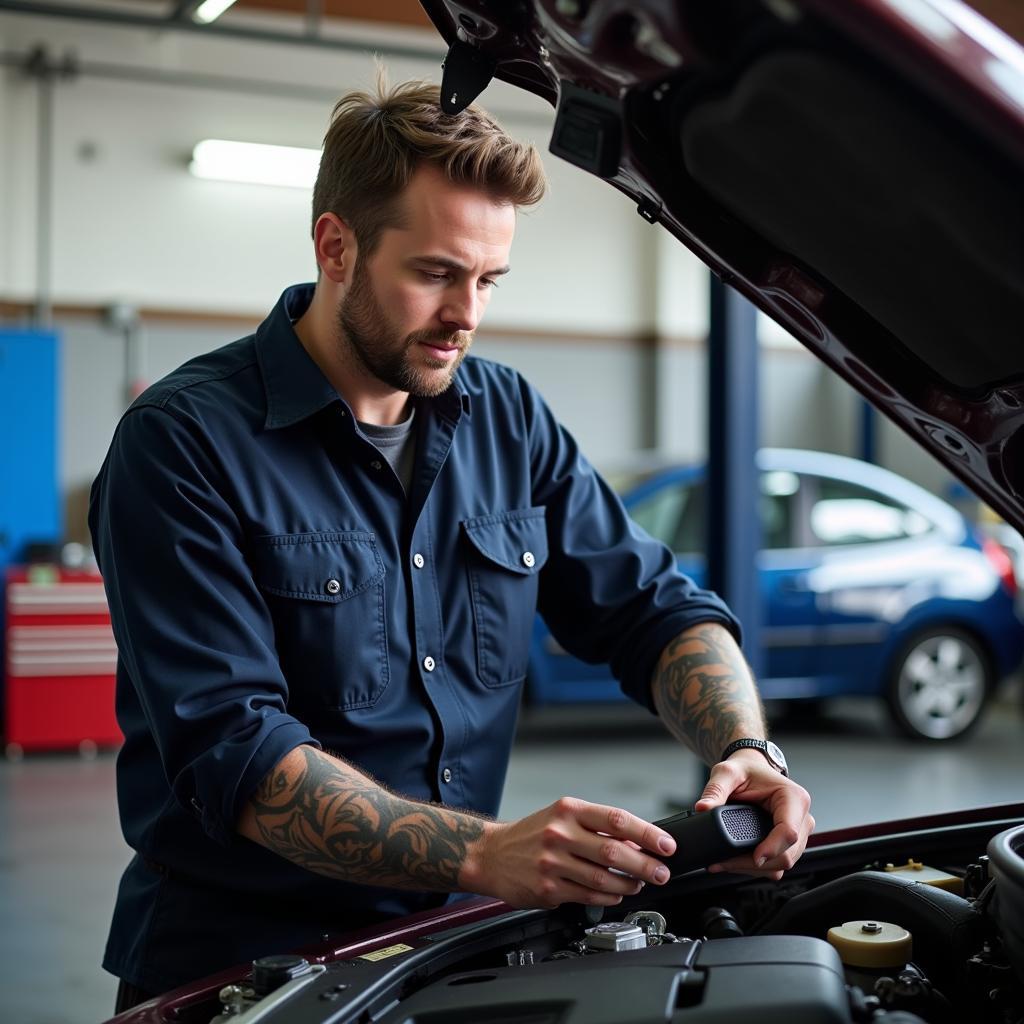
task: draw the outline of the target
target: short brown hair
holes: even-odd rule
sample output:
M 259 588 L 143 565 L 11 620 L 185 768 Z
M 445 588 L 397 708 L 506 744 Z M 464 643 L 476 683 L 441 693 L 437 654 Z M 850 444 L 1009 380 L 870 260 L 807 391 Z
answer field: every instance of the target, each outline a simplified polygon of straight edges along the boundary
M 336 103 L 324 141 L 323 152 L 313 194 L 312 227 L 325 211 L 337 214 L 353 229 L 361 250 L 371 254 L 383 229 L 400 223 L 396 201 L 419 165 L 427 163 L 441 169 L 452 182 L 470 186 L 517 207 L 532 205 L 541 200 L 547 184 L 536 147 L 513 140 L 484 110 L 472 104 L 458 115 L 446 115 L 440 108 L 440 86 L 413 80 L 390 89 L 380 73 L 375 94 L 360 91 L 348 93 Z

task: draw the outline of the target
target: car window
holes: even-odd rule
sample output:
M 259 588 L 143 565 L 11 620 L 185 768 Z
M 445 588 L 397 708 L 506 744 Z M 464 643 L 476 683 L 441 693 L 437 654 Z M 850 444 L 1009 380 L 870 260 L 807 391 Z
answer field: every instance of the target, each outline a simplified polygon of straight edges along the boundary
M 762 547 L 767 550 L 787 548 L 793 546 L 793 518 L 800 488 L 800 479 L 795 473 L 785 470 L 772 470 L 761 473 L 760 484 L 760 505 L 762 528 Z
M 675 553 L 680 554 L 706 551 L 706 486 L 702 480 L 689 487 L 689 499 L 680 517 L 674 537 L 670 545 Z
M 630 515 L 647 532 L 677 552 L 681 550 L 675 546 L 680 521 L 684 511 L 690 503 L 693 488 L 683 481 L 660 488 L 630 507 Z
M 653 536 L 665 543 L 677 554 L 704 552 L 706 548 L 706 486 L 702 480 L 692 483 L 677 483 L 658 490 L 632 506 L 629 512 L 635 521 Z M 793 510 L 799 485 L 797 475 L 790 473 L 767 473 L 762 475 L 760 505 L 763 536 L 762 548 L 777 549 L 791 546 Z
M 809 524 L 811 535 L 822 544 L 859 544 L 909 538 L 928 532 L 932 525 L 924 515 L 887 496 L 850 482 L 827 478 L 818 478 L 818 490 L 809 512 Z

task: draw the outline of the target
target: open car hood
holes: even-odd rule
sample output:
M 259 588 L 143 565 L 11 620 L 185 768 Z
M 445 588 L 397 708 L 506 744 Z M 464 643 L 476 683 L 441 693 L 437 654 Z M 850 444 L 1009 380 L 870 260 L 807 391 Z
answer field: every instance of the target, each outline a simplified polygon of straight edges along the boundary
M 421 2 L 450 47 L 444 78 L 444 101 L 453 111 L 471 102 L 493 76 L 538 94 L 558 109 L 550 149 L 632 197 L 644 219 L 662 224 L 712 269 L 795 336 L 911 435 L 1017 528 L 1024 528 L 1024 64 L 1024 49 L 971 8 L 950 0 L 434 0 Z

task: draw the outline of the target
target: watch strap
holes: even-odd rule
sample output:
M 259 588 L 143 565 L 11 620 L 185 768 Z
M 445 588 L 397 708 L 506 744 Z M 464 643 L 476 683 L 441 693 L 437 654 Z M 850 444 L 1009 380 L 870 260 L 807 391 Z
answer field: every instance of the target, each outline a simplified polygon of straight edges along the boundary
M 769 752 L 769 744 L 767 740 L 752 738 L 740 738 L 730 743 L 722 753 L 719 760 L 724 761 L 739 749 L 754 749 L 760 752 L 772 766 L 784 776 L 788 777 L 788 767 L 784 761 L 780 764 Z

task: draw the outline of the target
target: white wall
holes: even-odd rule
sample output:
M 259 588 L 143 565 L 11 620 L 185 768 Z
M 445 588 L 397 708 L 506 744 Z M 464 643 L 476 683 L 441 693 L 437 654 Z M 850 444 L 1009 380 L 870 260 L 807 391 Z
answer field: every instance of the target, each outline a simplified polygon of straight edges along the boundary
M 195 143 L 207 137 L 319 147 L 335 95 L 372 84 L 376 67 L 370 57 L 291 46 L 246 43 L 0 13 L 4 49 L 21 53 L 44 41 L 54 57 L 74 49 L 86 73 L 57 85 L 55 98 L 53 282 L 54 300 L 66 303 L 125 301 L 148 307 L 261 312 L 289 282 L 310 279 L 315 270 L 308 234 L 310 196 L 304 191 L 198 180 L 187 173 L 187 160 Z M 491 313 L 492 321 L 515 326 L 627 331 L 649 317 L 650 231 L 620 194 L 550 158 L 551 196 L 540 209 L 522 216 L 513 275 L 504 282 Z M 0 220 L 7 258 L 0 268 L 0 295 L 30 300 L 35 293 L 36 86 L 11 71 L 5 77 L 4 163 L 11 179 L 0 200 Z M 312 90 L 311 98 L 112 79 L 88 72 L 98 62 L 151 71 L 210 73 L 233 79 L 273 79 Z M 540 100 L 496 83 L 485 99 L 515 135 L 545 147 L 553 115 Z M 387 60 L 392 80 L 415 76 L 439 81 L 438 63 Z M 419 46 L 442 48 L 431 33 L 407 33 Z

